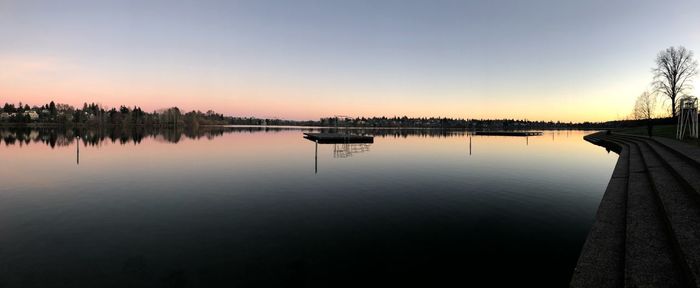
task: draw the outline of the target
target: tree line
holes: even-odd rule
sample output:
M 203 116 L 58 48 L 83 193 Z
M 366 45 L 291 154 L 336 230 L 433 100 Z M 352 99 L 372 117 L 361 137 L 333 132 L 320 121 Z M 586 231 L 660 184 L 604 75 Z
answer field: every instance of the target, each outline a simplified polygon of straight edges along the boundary
M 0 110 L 0 123 L 26 124 L 31 123 L 52 124 L 84 126 L 105 126 L 128 127 L 144 126 L 151 127 L 197 127 L 201 125 L 214 125 L 229 124 L 225 116 L 210 110 L 206 112 L 197 111 L 183 112 L 177 107 L 157 110 L 149 113 L 136 106 L 132 107 L 122 106 L 118 108 L 106 108 L 94 103 L 84 103 L 81 109 L 65 104 L 57 104 L 52 100 L 50 103 L 39 106 L 31 106 L 20 103 L 16 106 L 10 103 L 5 103 Z
M 316 121 L 312 120 L 302 121 L 278 119 L 264 119 L 252 117 L 239 117 L 227 116 L 210 110 L 206 112 L 192 111 L 183 113 L 180 108 L 174 107 L 157 110 L 149 113 L 137 106 L 133 107 L 121 106 L 117 108 L 107 108 L 95 103 L 84 103 L 81 109 L 65 104 L 58 104 L 52 102 L 39 106 L 30 106 L 21 102 L 17 105 L 6 103 L 0 109 L 0 124 L 18 125 L 35 124 L 32 126 L 103 127 L 131 127 L 196 128 L 201 126 L 222 125 L 275 126 L 311 126 L 337 128 L 352 127 L 381 128 L 427 128 L 489 130 L 497 129 L 508 130 L 547 129 L 596 129 L 618 127 L 622 123 L 614 122 L 589 122 L 533 121 L 522 119 L 472 119 L 437 117 L 384 117 L 330 117 L 322 118 Z

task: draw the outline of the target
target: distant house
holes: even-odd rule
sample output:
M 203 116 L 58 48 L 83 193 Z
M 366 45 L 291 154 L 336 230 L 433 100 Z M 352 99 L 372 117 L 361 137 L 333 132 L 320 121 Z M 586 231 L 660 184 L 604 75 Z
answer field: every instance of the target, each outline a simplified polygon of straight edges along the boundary
M 6 112 L 2 112 L 4 113 L 0 113 L 0 120 L 6 120 L 10 118 L 10 114 Z
M 29 116 L 31 120 L 38 120 L 39 118 L 39 114 L 35 111 L 32 110 L 24 112 L 24 115 L 28 115 Z

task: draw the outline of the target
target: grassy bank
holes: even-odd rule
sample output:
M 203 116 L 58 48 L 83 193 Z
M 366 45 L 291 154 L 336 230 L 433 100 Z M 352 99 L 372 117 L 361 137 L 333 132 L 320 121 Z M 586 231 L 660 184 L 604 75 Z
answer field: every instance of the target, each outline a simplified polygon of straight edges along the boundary
M 652 132 L 653 137 L 662 137 L 676 140 L 676 125 L 654 125 Z M 636 135 L 644 136 L 648 136 L 647 127 L 645 126 L 641 126 L 639 127 L 635 127 L 616 129 L 612 131 L 615 133 L 620 133 Z M 700 141 L 697 139 L 687 139 L 682 142 L 684 142 L 700 146 Z
M 675 139 L 676 127 L 675 125 L 654 125 L 652 131 L 652 135 L 658 137 L 663 137 L 668 138 Z M 623 128 L 614 130 L 616 132 L 635 135 L 646 136 L 648 135 L 647 126 L 642 126 L 638 127 Z

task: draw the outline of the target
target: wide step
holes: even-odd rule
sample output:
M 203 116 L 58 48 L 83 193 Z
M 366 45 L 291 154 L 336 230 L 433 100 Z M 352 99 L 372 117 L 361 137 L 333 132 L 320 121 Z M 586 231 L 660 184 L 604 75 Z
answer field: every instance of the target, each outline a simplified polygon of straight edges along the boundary
M 688 177 L 696 177 L 700 174 L 686 162 L 660 147 L 654 147 L 653 142 L 643 139 L 628 138 L 628 141 L 636 143 L 639 147 L 652 180 L 652 185 L 661 204 L 663 214 L 675 242 L 678 258 L 681 262 L 688 282 L 697 284 L 700 276 L 700 206 L 694 197 L 696 192 L 683 178 Z M 680 172 L 683 169 L 692 169 Z
M 641 157 L 639 149 L 631 144 L 630 149 L 630 165 L 627 210 L 627 229 L 625 249 L 625 287 L 682 287 L 681 266 L 676 264 L 671 238 L 663 221 L 663 217 L 650 183 L 646 168 Z
M 624 282 L 624 252 L 626 228 L 627 183 L 629 166 L 628 160 L 628 149 L 621 152 L 620 159 L 617 163 L 599 207 L 594 224 L 584 245 L 572 278 L 571 287 L 622 287 Z
M 584 137 L 587 141 L 619 153 L 620 157 L 596 216 L 596 220 L 587 239 L 572 278 L 571 287 L 697 287 L 700 277 L 700 196 L 700 149 L 678 142 L 684 151 L 675 151 L 673 143 L 669 144 L 643 137 L 602 133 L 596 133 Z M 624 236 L 616 235 L 613 231 L 624 230 Z M 625 166 L 627 173 L 619 172 Z M 610 217 L 619 217 L 615 221 Z

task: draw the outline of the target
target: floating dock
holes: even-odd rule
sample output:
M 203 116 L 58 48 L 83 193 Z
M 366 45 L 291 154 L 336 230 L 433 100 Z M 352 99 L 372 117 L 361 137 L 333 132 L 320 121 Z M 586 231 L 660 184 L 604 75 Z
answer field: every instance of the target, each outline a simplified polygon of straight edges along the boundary
M 316 142 L 323 144 L 344 143 L 373 143 L 373 136 L 355 135 L 351 134 L 339 133 L 304 133 L 304 138 Z
M 474 135 L 485 136 L 518 136 L 522 137 L 529 136 L 539 136 L 543 135 L 543 132 L 525 131 L 476 131 L 475 130 Z

